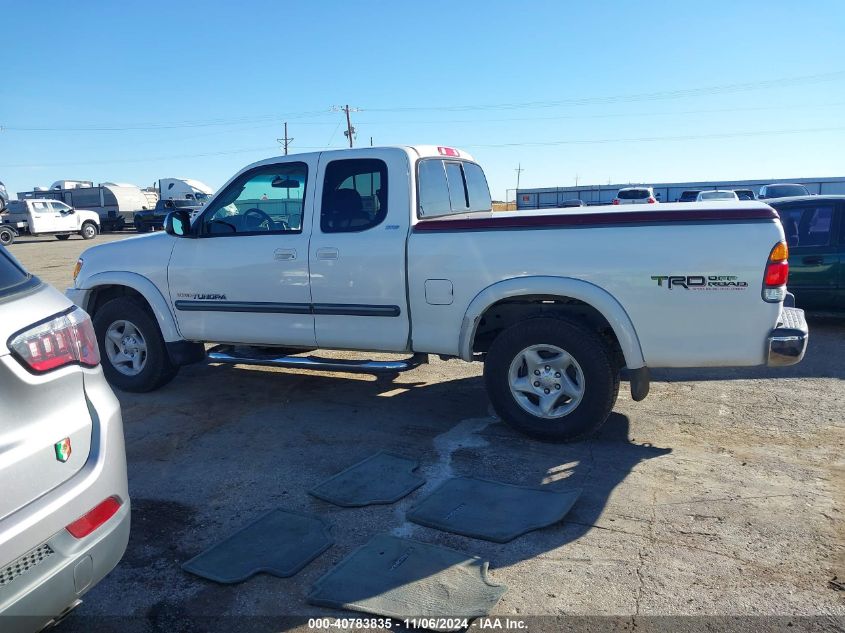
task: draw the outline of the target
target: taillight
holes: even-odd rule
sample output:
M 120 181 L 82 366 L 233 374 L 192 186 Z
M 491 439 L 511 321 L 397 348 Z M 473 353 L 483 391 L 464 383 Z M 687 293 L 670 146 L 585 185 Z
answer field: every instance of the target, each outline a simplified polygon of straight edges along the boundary
M 784 242 L 779 242 L 772 248 L 766 265 L 762 295 L 763 300 L 767 302 L 774 303 L 783 301 L 786 295 L 786 286 L 789 272 L 788 255 L 788 245 Z
M 99 365 L 100 359 L 96 338 L 91 320 L 84 311 L 75 308 L 68 312 L 52 317 L 47 321 L 13 335 L 8 342 L 8 346 L 18 361 L 33 373 L 44 373 L 71 364 L 77 364 L 88 367 L 93 367 Z
M 116 513 L 122 504 L 118 497 L 113 496 L 106 499 L 83 516 L 70 524 L 65 528 L 74 538 L 79 539 L 83 538 L 91 533 L 101 526 Z
M 612 201 L 613 206 L 614 205 L 618 205 L 620 204 L 620 200 L 618 198 L 614 198 Z
M 652 203 L 656 203 L 656 199 L 654 197 L 650 197 L 647 199 L 647 203 L 652 204 Z

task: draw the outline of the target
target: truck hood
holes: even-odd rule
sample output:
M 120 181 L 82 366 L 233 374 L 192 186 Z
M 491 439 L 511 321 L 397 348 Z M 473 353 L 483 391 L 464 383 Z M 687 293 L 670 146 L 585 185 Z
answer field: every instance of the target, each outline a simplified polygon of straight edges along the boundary
M 162 232 L 146 235 L 134 236 L 121 240 L 95 246 L 84 251 L 80 258 L 83 264 L 75 283 L 76 288 L 87 288 L 86 282 L 94 275 L 105 272 L 131 272 L 150 278 L 158 278 L 161 274 L 166 272 L 172 250 L 178 238 Z
M 88 209 L 75 209 L 75 212 L 79 215 L 82 220 L 93 220 L 99 224 L 100 220 L 100 215 L 95 211 Z

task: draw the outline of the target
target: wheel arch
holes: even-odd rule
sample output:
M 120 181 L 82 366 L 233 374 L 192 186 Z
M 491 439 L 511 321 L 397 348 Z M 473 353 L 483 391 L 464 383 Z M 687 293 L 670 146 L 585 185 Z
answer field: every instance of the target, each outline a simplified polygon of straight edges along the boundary
M 93 275 L 87 279 L 82 289 L 81 307 L 93 316 L 98 308 L 110 299 L 120 296 L 137 296 L 145 302 L 160 328 L 164 342 L 174 342 L 183 340 L 173 315 L 166 300 L 157 287 L 148 279 L 135 273 L 121 272 L 105 272 Z
M 544 313 L 573 313 L 595 325 L 609 327 L 626 366 L 630 369 L 637 369 L 645 366 L 641 345 L 630 317 L 619 302 L 607 291 L 594 284 L 574 278 L 542 276 L 533 276 L 507 279 L 493 284 L 483 290 L 470 302 L 462 322 L 459 343 L 460 358 L 470 361 L 479 344 L 485 343 L 478 335 L 496 330 L 484 322 L 485 318 L 494 314 L 496 309 L 506 305 L 510 314 L 538 315 Z

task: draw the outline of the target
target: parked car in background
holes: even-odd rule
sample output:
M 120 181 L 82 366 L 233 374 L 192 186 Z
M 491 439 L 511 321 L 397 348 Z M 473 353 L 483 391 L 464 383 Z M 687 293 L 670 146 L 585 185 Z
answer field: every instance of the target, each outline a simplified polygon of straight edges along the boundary
M 680 202 L 693 202 L 697 200 L 697 197 L 701 190 L 684 190 L 681 194 L 677 201 Z
M 9 200 L 9 196 L 6 188 L 4 184 L 0 181 L 0 212 L 5 211 L 6 207 Z
M 799 184 L 785 183 L 787 184 L 771 184 L 762 186 L 759 191 L 758 195 L 758 199 L 765 199 L 802 196 L 809 196 L 810 194 L 806 186 Z
M 709 191 L 700 191 L 696 199 L 697 202 L 706 201 L 718 201 L 729 200 L 738 201 L 738 196 L 734 191 L 726 190 L 713 190 Z
M 654 193 L 653 188 L 649 187 L 627 187 L 619 190 L 616 197 L 612 201 L 612 205 L 637 204 L 653 204 L 658 202 L 657 198 Z
M 789 256 L 790 272 L 789 289 L 795 296 L 797 305 L 803 308 L 821 310 L 845 310 L 845 196 L 841 195 L 793 197 L 767 201 L 780 215 L 790 252 Z
M 587 206 L 585 202 L 579 199 L 571 199 L 562 201 L 559 207 L 562 208 L 583 207 Z
M 4 248 L 0 247 L 0 480 L 0 629 L 5 633 L 37 631 L 63 618 L 86 593 L 117 565 L 126 548 L 130 526 L 130 507 L 122 422 L 119 404 L 104 378 L 94 330 L 90 318 L 55 289 L 29 274 Z
M 77 210 L 59 201 L 47 199 L 10 200 L 6 211 L 0 220 L 0 245 L 7 246 L 13 242 L 15 237 L 24 234 L 36 236 L 45 235 L 55 235 L 58 240 L 66 240 L 73 234 L 79 234 L 85 239 L 92 239 L 100 233 L 100 215 L 94 211 L 81 209 Z
M 184 199 L 166 199 L 157 201 L 154 209 L 139 212 L 134 215 L 134 226 L 138 232 L 147 232 L 163 228 L 165 217 L 171 212 L 178 208 L 187 210 L 193 215 L 204 206 L 192 200 Z

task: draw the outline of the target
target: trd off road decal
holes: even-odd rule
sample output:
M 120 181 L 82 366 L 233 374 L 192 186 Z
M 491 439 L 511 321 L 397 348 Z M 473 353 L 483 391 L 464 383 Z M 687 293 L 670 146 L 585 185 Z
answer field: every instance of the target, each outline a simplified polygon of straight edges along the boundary
M 214 294 L 186 293 L 180 292 L 176 294 L 178 298 L 181 298 L 197 300 L 226 300 L 226 295 L 213 293 Z
M 658 287 L 663 287 L 670 290 L 680 288 L 687 290 L 745 290 L 748 286 L 748 282 L 739 280 L 738 276 L 726 275 L 659 275 L 657 276 L 651 276 L 651 280 L 656 281 Z

